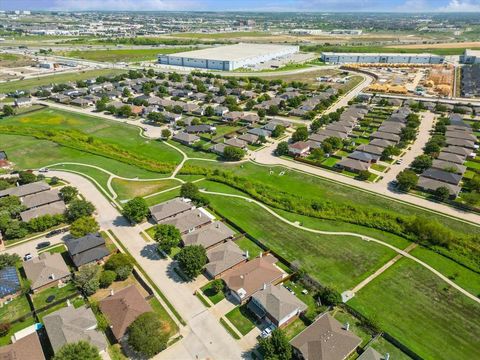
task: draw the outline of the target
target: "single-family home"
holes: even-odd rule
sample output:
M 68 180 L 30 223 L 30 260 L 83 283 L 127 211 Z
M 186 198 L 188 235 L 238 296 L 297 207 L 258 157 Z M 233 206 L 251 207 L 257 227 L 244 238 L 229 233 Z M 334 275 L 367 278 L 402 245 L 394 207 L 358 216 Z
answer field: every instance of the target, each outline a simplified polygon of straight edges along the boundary
M 207 249 L 220 243 L 232 238 L 236 233 L 221 221 L 215 221 L 194 231 L 183 235 L 182 238 L 182 242 L 184 246 L 195 245 L 200 245 Z
M 176 141 L 185 145 L 192 145 L 200 140 L 200 138 L 198 136 L 184 132 L 179 132 L 173 136 L 172 139 L 172 140 Z
M 37 292 L 43 289 L 57 286 L 69 280 L 71 276 L 70 271 L 61 254 L 57 253 L 43 252 L 37 257 L 23 263 L 23 267 L 27 278 L 30 282 L 30 287 L 33 292 Z
M 91 233 L 79 238 L 74 238 L 66 239 L 65 242 L 70 256 L 74 264 L 78 268 L 84 265 L 92 262 L 96 262 L 101 260 L 105 257 L 109 255 L 109 252 L 105 245 L 105 239 L 98 233 Z
M 66 209 L 66 206 L 63 200 L 59 201 L 40 206 L 24 211 L 20 212 L 20 217 L 22 221 L 27 222 L 35 218 L 38 218 L 47 215 L 59 215 L 65 213 Z
M 50 190 L 50 186 L 46 183 L 42 181 L 36 182 L 18 186 L 17 187 L 9 188 L 0 191 L 0 198 L 6 196 L 14 196 L 21 197 L 38 193 L 44 191 Z
M 160 222 L 162 224 L 167 224 L 175 226 L 179 230 L 181 234 L 185 234 L 191 232 L 208 224 L 213 220 L 213 216 L 206 211 L 206 210 L 202 208 L 198 208 L 183 213 L 171 218 L 168 218 Z
M 15 106 L 19 107 L 23 107 L 30 106 L 32 103 L 32 99 L 29 97 L 23 97 L 19 98 L 16 98 L 14 102 Z
M 0 305 L 9 300 L 15 297 L 20 293 L 21 287 L 19 277 L 16 268 L 12 266 L 8 266 L 0 269 Z
M 263 288 L 264 284 L 275 284 L 281 281 L 285 274 L 282 270 L 275 265 L 277 259 L 270 254 L 258 257 L 242 264 L 224 273 L 221 278 L 222 278 L 233 297 L 240 303 L 247 301 L 252 295 Z
M 309 143 L 303 141 L 299 141 L 288 145 L 288 149 L 289 153 L 293 156 L 298 156 L 303 157 L 307 155 L 310 150 L 310 146 Z
M 92 310 L 84 305 L 78 308 L 69 305 L 43 317 L 43 322 L 54 353 L 67 344 L 81 341 L 85 341 L 97 347 L 101 354 L 107 349 L 107 342 L 103 333 L 97 330 L 97 320 Z
M 181 214 L 194 209 L 195 205 L 189 199 L 179 198 L 174 198 L 174 199 L 155 205 L 149 208 L 152 217 L 157 223 L 161 221 Z
M 278 329 L 286 326 L 296 319 L 307 309 L 307 305 L 300 300 L 293 294 L 291 293 L 282 285 L 265 284 L 262 289 L 253 294 L 250 301 L 247 306 L 258 319 L 265 320 L 269 323 L 274 324 Z
M 110 295 L 99 302 L 100 309 L 107 319 L 113 334 L 117 340 L 121 340 L 126 334 L 128 327 L 141 315 L 152 310 L 150 305 L 141 294 L 135 285 L 131 285 Z
M 53 203 L 61 200 L 60 194 L 58 189 L 51 189 L 53 190 L 44 191 L 37 193 L 25 196 L 21 198 L 21 203 L 27 210 L 41 206 Z
M 248 252 L 244 252 L 233 242 L 229 240 L 207 250 L 207 254 L 208 262 L 205 267 L 205 270 L 208 276 L 215 279 L 219 278 L 228 270 L 232 269 L 248 260 Z
M 435 192 L 439 188 L 444 188 L 448 189 L 450 196 L 455 197 L 459 194 L 461 190 L 460 186 L 448 183 L 431 178 L 422 176 L 419 176 L 417 187 L 425 191 L 431 192 Z
M 369 169 L 370 165 L 369 163 L 363 162 L 355 159 L 345 158 L 337 162 L 334 166 L 335 168 L 342 169 L 353 172 L 358 173 L 361 171 L 365 171 Z
M 20 338 L 16 339 L 11 344 L 0 347 L 0 359 L 5 360 L 45 360 L 45 358 L 38 334 L 35 330 L 29 334 Z
M 240 139 L 236 138 L 232 138 L 224 141 L 224 143 L 226 146 L 230 146 L 246 150 L 248 144 L 244 141 Z
M 362 341 L 359 337 L 350 331 L 348 323 L 343 325 L 335 319 L 329 313 L 324 313 L 313 323 L 301 332 L 290 341 L 294 351 L 295 356 L 299 359 L 304 360 L 342 360 L 346 359 L 355 351 Z

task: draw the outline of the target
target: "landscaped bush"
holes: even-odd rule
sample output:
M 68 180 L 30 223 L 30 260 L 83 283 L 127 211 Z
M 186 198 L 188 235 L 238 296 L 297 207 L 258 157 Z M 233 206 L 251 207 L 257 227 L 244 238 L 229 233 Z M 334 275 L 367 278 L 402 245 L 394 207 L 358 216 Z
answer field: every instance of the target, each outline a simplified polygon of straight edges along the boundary
M 99 281 L 101 289 L 102 288 L 108 288 L 115 280 L 117 276 L 116 271 L 106 270 L 100 274 Z
M 150 358 L 157 354 L 166 348 L 169 336 L 169 334 L 164 331 L 164 325 L 161 321 L 156 313 L 148 312 L 139 316 L 128 328 L 128 344 L 136 351 L 149 358 Z
M 116 273 L 116 280 L 125 280 L 131 273 L 133 269 L 133 263 L 131 259 L 128 255 L 122 253 L 118 253 L 111 256 L 107 261 L 104 266 L 105 270 L 110 270 Z
M 68 343 L 63 346 L 58 350 L 55 353 L 53 360 L 101 360 L 98 348 L 88 342 L 84 341 L 80 341 L 76 343 Z

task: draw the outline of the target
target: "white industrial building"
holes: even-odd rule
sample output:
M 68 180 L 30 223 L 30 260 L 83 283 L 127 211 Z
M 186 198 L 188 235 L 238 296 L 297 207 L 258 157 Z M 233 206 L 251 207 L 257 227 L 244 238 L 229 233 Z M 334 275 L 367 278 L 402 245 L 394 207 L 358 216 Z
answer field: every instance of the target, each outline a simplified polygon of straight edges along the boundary
M 460 63 L 465 64 L 480 64 L 480 50 L 474 50 L 466 49 L 463 55 L 460 56 Z
M 444 62 L 444 56 L 429 54 L 417 54 L 387 53 L 383 54 L 367 53 L 343 53 L 323 52 L 321 57 L 324 62 L 337 64 L 346 63 L 372 63 L 407 64 L 440 64 Z
M 299 51 L 299 46 L 268 44 L 253 44 L 239 43 L 239 44 L 215 47 L 198 50 L 158 56 L 158 62 L 161 64 L 227 71 L 247 66 L 251 66 L 274 59 L 294 54 Z

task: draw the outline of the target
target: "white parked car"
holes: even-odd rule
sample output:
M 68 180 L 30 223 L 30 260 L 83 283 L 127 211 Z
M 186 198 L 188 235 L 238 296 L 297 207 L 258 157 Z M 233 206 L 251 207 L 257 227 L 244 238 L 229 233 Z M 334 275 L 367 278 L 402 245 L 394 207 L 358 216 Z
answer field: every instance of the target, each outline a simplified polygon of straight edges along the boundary
M 24 259 L 24 261 L 28 261 L 32 259 L 33 257 L 30 253 L 26 253 L 28 254 L 25 254 Z
M 261 334 L 260 336 L 263 338 L 265 338 L 269 337 L 275 328 L 276 328 L 275 325 L 271 324 L 271 325 L 264 329 Z

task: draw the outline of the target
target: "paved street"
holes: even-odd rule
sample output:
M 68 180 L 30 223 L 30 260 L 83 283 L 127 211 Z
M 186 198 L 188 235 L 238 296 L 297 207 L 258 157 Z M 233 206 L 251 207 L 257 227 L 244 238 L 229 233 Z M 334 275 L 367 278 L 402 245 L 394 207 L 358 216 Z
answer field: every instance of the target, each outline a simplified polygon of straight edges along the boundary
M 99 222 L 104 229 L 111 229 L 123 244 L 152 279 L 181 315 L 188 325 L 180 331 L 184 339 L 156 357 L 156 359 L 179 359 L 183 360 L 210 359 L 242 359 L 244 350 L 226 331 L 213 314 L 194 296 L 190 287 L 179 279 L 172 269 L 172 261 L 167 259 L 160 259 L 152 243 L 147 243 L 140 235 L 140 226 L 130 226 L 126 219 L 101 195 L 96 187 L 86 179 L 76 174 L 56 171 L 50 171 L 50 176 L 58 176 L 68 181 L 74 186 L 89 200 L 93 202 L 97 209 Z
M 29 253 L 33 256 L 39 255 L 36 247 L 38 243 L 47 241 L 51 243 L 50 247 L 51 246 L 57 244 L 62 243 L 64 238 L 67 235 L 64 233 L 49 237 L 42 237 L 22 243 L 18 245 L 14 245 L 2 251 L 11 254 L 15 253 L 22 257 L 22 259 L 25 254 Z

